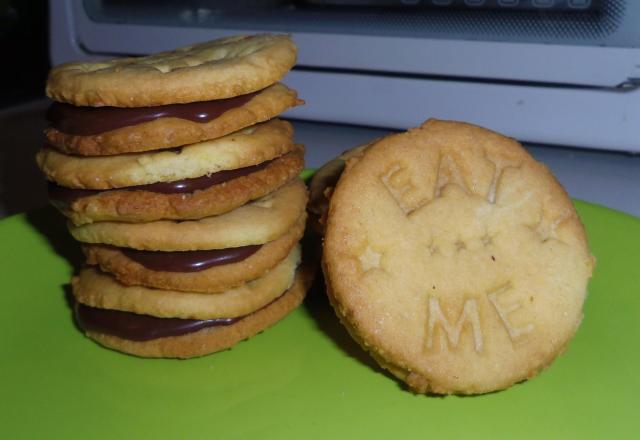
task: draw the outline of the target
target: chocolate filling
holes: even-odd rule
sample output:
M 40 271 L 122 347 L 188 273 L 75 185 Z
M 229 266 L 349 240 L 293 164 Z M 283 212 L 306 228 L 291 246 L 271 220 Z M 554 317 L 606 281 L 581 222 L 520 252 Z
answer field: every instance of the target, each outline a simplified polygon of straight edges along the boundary
M 97 308 L 85 305 L 75 301 L 74 308 L 76 321 L 83 330 L 93 331 L 113 335 L 125 339 L 137 341 L 144 341 L 171 336 L 178 336 L 194 332 L 209 327 L 231 325 L 269 306 L 279 300 L 288 291 L 256 310 L 246 315 L 232 318 L 220 318 L 204 320 L 173 318 L 162 318 L 123 311 Z
M 174 318 L 161 318 L 129 312 L 96 308 L 75 302 L 75 317 L 78 324 L 82 329 L 116 336 L 125 339 L 136 341 L 144 341 L 171 336 L 178 336 L 193 332 L 209 327 L 229 325 L 239 321 L 244 317 L 198 320 Z
M 166 194 L 173 194 L 192 193 L 198 190 L 208 189 L 212 186 L 232 180 L 239 177 L 245 176 L 263 169 L 267 167 L 273 160 L 269 160 L 256 165 L 236 169 L 220 171 L 209 175 L 170 182 L 162 182 L 118 188 L 113 190 L 122 190 L 133 191 L 138 190 Z M 64 187 L 50 181 L 48 184 L 48 195 L 50 200 L 69 205 L 79 198 L 92 196 L 108 190 L 77 189 Z
M 177 272 L 194 272 L 204 270 L 211 267 L 233 263 L 244 260 L 259 250 L 262 245 L 251 245 L 239 247 L 223 249 L 192 251 L 178 251 L 174 252 L 154 251 L 146 251 L 124 248 L 120 248 L 125 256 L 149 269 L 154 271 Z
M 208 122 L 218 117 L 229 110 L 244 105 L 261 91 L 224 99 L 190 103 L 184 104 L 172 104 L 160 106 L 127 108 L 113 107 L 83 107 L 57 102 L 52 103 L 47 112 L 47 118 L 52 127 L 66 134 L 83 136 L 96 135 L 124 127 L 131 126 L 163 118 L 172 117 L 200 123 Z

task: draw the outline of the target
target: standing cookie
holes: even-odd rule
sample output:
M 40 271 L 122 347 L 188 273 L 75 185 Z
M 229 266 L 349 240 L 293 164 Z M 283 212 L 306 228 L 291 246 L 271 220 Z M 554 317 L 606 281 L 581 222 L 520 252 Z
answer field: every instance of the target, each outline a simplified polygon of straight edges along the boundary
M 567 194 L 546 167 L 535 161 L 516 141 L 474 125 L 431 120 L 420 127 L 374 142 L 364 153 L 348 163 L 332 195 L 327 219 L 323 263 L 330 298 L 338 315 L 355 339 L 381 364 L 417 392 L 474 394 L 499 390 L 537 374 L 561 353 L 580 324 L 587 283 L 593 268 L 584 230 Z

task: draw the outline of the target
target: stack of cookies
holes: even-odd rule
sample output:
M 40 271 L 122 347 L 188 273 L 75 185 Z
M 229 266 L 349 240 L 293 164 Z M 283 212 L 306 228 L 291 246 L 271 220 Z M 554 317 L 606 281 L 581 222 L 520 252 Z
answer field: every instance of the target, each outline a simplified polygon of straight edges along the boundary
M 77 323 L 89 337 L 106 346 L 139 356 L 189 358 L 225 349 L 277 322 L 302 302 L 310 278 L 301 268 L 299 243 L 305 227 L 306 187 L 298 177 L 304 163 L 304 147 L 293 144 L 291 124 L 274 118 L 287 109 L 300 104 L 295 92 L 278 82 L 295 63 L 296 48 L 287 35 L 260 35 L 227 38 L 146 57 L 63 64 L 51 70 L 46 93 L 56 101 L 49 110 L 48 144 L 38 153 L 37 162 L 49 181 L 50 201 L 68 217 L 71 235 L 83 244 L 88 264 L 72 281 Z
M 385 137 L 342 156 L 320 171 L 312 185 L 312 206 L 324 229 L 323 267 L 329 298 L 338 316 L 353 337 L 383 366 L 417 392 L 473 394 L 499 390 L 536 375 L 563 351 L 580 324 L 587 283 L 595 264 L 588 248 L 584 229 L 566 192 L 546 167 L 536 161 L 514 140 L 483 128 L 459 122 L 430 120 L 418 128 Z

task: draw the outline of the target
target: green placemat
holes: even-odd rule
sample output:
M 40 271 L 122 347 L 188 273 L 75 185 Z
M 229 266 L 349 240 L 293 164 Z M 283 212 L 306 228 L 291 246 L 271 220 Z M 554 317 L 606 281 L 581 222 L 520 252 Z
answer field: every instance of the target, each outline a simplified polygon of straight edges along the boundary
M 2 284 L 0 332 L 1 361 L 0 374 L 0 426 L 4 438 L 111 438 L 306 438 L 455 438 L 619 438 L 640 436 L 638 424 L 640 289 L 640 220 L 599 206 L 579 202 L 575 203 L 586 226 L 592 250 L 597 259 L 597 269 L 590 285 L 584 322 L 565 354 L 538 377 L 502 392 L 476 397 L 434 397 L 413 395 L 372 363 L 341 327 L 327 303 L 321 285 L 314 287 L 304 305 L 276 326 L 226 352 L 188 361 L 140 359 L 104 349 L 84 337 L 73 325 L 65 288 L 73 270 L 70 262 L 82 261 L 78 247 L 67 235 L 62 218 L 50 208 L 0 221 L 0 280 Z

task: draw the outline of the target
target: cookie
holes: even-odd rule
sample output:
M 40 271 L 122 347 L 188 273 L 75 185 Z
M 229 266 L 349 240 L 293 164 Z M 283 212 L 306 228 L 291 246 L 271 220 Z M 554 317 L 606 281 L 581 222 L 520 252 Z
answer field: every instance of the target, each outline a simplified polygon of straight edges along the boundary
M 197 293 L 148 288 L 140 286 L 124 286 L 112 276 L 104 273 L 93 267 L 83 268 L 79 275 L 72 280 L 73 296 L 79 303 L 98 308 L 124 311 L 164 318 L 196 319 L 200 320 L 239 317 L 250 313 L 264 306 L 278 297 L 291 286 L 296 268 L 300 260 L 300 249 L 297 245 L 285 259 L 261 277 L 223 292 Z
M 36 158 L 40 168 L 48 179 L 63 187 L 83 189 L 96 189 L 100 190 L 174 181 L 199 177 L 225 170 L 235 169 L 255 165 L 287 153 L 293 149 L 293 131 L 290 123 L 280 120 L 272 120 L 220 138 L 182 147 L 176 150 L 166 150 L 158 152 L 89 157 L 67 155 L 48 147 L 39 151 Z
M 64 188 L 49 182 L 49 198 L 56 207 L 76 225 L 80 225 L 97 221 L 144 222 L 151 222 L 159 220 L 186 220 L 218 215 L 232 210 L 276 190 L 299 175 L 304 165 L 304 148 L 300 145 L 296 145 L 291 152 L 261 164 L 234 170 L 223 171 L 204 177 L 173 182 L 159 189 L 165 192 L 157 192 L 159 185 L 153 184 L 149 187 L 136 187 L 139 189 L 107 190 L 80 190 Z M 190 190 L 190 184 L 198 189 Z
M 322 235 L 328 209 L 330 196 L 348 161 L 354 161 L 363 155 L 365 150 L 376 141 L 350 149 L 326 163 L 314 173 L 309 184 L 309 201 L 307 209 L 312 216 L 311 225 L 315 232 Z
M 45 92 L 53 100 L 79 106 L 90 106 L 141 107 L 222 99 L 254 92 L 277 82 L 292 68 L 296 59 L 296 48 L 288 35 L 234 36 L 142 57 L 122 58 L 89 62 L 72 62 L 57 66 L 50 71 Z
M 67 104 L 53 103 L 48 113 L 51 126 L 45 130 L 45 135 L 51 146 L 64 153 L 89 156 L 108 155 L 156 150 L 181 146 L 218 138 L 252 125 L 274 118 L 289 108 L 303 104 L 297 97 L 296 92 L 281 84 L 275 84 L 253 94 L 228 99 L 189 104 L 174 104 L 156 107 L 141 107 L 132 109 L 76 107 Z
M 213 251 L 195 252 L 199 255 L 192 256 L 193 252 L 171 252 L 165 253 L 130 250 L 102 245 L 90 245 L 83 247 L 89 264 L 99 266 L 101 270 L 114 275 L 119 282 L 125 285 L 139 285 L 161 289 L 194 292 L 217 292 L 226 290 L 262 276 L 287 256 L 300 239 L 304 231 L 305 219 L 304 214 L 283 236 L 262 245 L 249 246 L 248 256 L 241 254 L 242 259 L 235 261 L 233 251 L 225 255 L 211 255 Z
M 567 194 L 545 166 L 535 161 L 515 140 L 476 126 L 462 123 L 430 120 L 420 127 L 374 142 L 358 160 L 348 164 L 331 196 L 324 242 L 323 267 L 331 301 L 338 316 L 354 337 L 382 365 L 418 392 L 474 394 L 499 390 L 533 376 L 550 364 L 565 348 L 581 322 L 587 285 L 594 266 L 582 225 Z
M 311 270 L 307 267 L 302 267 L 297 273 L 292 286 L 282 295 L 272 302 L 258 310 L 226 325 L 216 325 L 203 328 L 196 331 L 178 334 L 175 325 L 163 334 L 173 332 L 175 335 L 148 338 L 152 334 L 157 321 L 147 324 L 152 328 L 148 329 L 136 321 L 138 334 L 132 335 L 128 332 L 123 332 L 121 328 L 113 328 L 111 316 L 107 316 L 106 320 L 110 327 L 107 331 L 98 325 L 91 326 L 95 321 L 83 320 L 82 312 L 76 312 L 76 319 L 84 330 L 87 336 L 102 345 L 119 351 L 143 357 L 191 358 L 208 354 L 230 348 L 239 342 L 255 335 L 273 325 L 282 319 L 301 304 L 313 278 Z M 141 315 L 132 315 L 126 318 L 136 318 Z M 118 330 L 126 334 L 117 334 Z M 142 335 L 141 329 L 146 330 Z
M 99 222 L 77 226 L 69 224 L 69 230 L 75 239 L 84 243 L 105 244 L 143 250 L 178 251 L 187 251 L 229 248 L 266 243 L 284 235 L 300 218 L 304 214 L 307 198 L 306 187 L 298 177 L 273 193 L 221 215 L 186 221 L 171 221 L 167 220 L 145 223 Z

